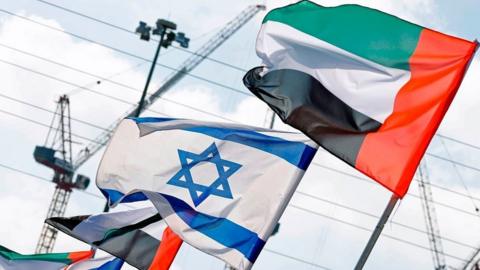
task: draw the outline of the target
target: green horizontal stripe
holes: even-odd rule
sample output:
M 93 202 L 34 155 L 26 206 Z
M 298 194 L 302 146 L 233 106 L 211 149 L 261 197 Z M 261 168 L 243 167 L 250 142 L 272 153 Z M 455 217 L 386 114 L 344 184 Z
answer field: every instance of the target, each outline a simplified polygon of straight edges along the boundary
M 8 260 L 29 260 L 46 261 L 62 263 L 67 265 L 71 263 L 71 261 L 68 257 L 70 253 L 58 253 L 40 254 L 24 255 L 17 253 L 2 246 L 0 246 L 0 256 L 1 256 Z
M 335 7 L 324 7 L 308 1 L 302 1 L 297 3 L 270 11 L 264 19 L 263 23 L 270 21 L 282 23 L 364 58 L 389 67 L 410 70 L 409 59 L 414 52 L 418 42 L 420 34 L 423 28 L 388 14 L 372 9 L 356 5 L 343 5 Z

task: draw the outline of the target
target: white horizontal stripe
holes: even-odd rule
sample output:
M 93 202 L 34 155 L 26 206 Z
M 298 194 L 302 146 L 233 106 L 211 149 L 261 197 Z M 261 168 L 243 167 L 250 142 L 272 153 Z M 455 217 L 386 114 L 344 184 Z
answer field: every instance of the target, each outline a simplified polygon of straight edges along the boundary
M 177 120 L 173 120 L 161 122 L 145 122 L 141 124 L 144 129 L 141 133 L 142 135 L 149 132 L 161 129 L 180 129 L 188 127 L 202 125 L 212 127 L 224 128 L 229 129 L 238 129 L 252 131 L 265 135 L 279 138 L 290 141 L 300 142 L 310 146 L 313 148 L 318 148 L 318 145 L 302 133 L 300 132 L 295 132 L 276 130 L 269 129 L 238 124 L 232 123 L 216 123 L 193 120 L 183 119 L 179 119 Z
M 338 47 L 297 30 L 285 24 L 273 21 L 269 21 L 263 24 L 257 39 L 256 52 L 267 68 L 266 72 L 279 69 L 293 69 L 309 74 L 318 80 L 333 94 L 354 109 L 382 123 L 392 113 L 395 98 L 398 92 L 410 79 L 410 71 L 386 67 L 351 53 Z
M 236 142 L 219 140 L 203 134 L 179 130 L 169 130 L 158 132 L 139 138 L 139 130 L 134 120 L 124 120 L 119 126 L 108 147 L 101 162 L 97 175 L 97 185 L 101 188 L 117 190 L 125 194 L 140 189 L 164 193 L 179 198 L 198 211 L 212 216 L 227 218 L 231 221 L 258 234 L 260 238 L 265 239 L 276 225 L 274 221 L 281 214 L 284 207 L 289 201 L 292 190 L 299 182 L 304 171 L 276 156 Z M 199 205 L 195 207 L 187 188 L 180 187 L 166 183 L 181 169 L 178 153 L 179 149 L 199 154 L 215 142 L 222 159 L 228 160 L 243 165 L 240 169 L 231 175 L 228 180 L 233 195 L 233 199 L 211 195 Z M 210 162 L 196 171 L 198 164 L 192 169 L 194 182 L 208 186 L 218 177 L 218 173 Z M 195 177 L 199 175 L 204 177 Z
M 130 225 L 137 223 L 158 213 L 154 207 L 148 207 L 144 208 L 126 211 L 110 213 L 105 213 L 91 216 L 85 220 L 84 220 L 73 229 L 73 233 L 87 242 L 90 243 L 104 239 L 105 234 L 108 230 L 121 228 Z
M 65 270 L 89 270 L 96 269 L 110 261 L 114 260 L 116 257 L 111 256 L 107 256 L 105 257 L 104 257 L 92 259 L 80 261 L 73 264 L 66 268 Z
M 148 234 L 154 238 L 160 241 L 162 240 L 164 229 L 165 231 L 166 226 L 165 222 L 163 220 L 148 225 L 143 228 L 139 229 L 142 231 Z M 156 208 L 155 211 L 157 211 Z
M 220 244 L 214 240 L 208 237 L 203 234 L 191 229 L 183 220 L 176 215 L 166 215 L 165 219 L 171 229 L 187 243 L 200 250 L 223 260 L 234 267 L 239 270 L 246 270 L 251 268 L 252 266 L 251 262 L 246 259 L 243 254 L 235 249 L 228 248 Z M 159 208 L 159 212 L 166 213 L 170 213 L 174 212 L 172 208 L 170 208 L 168 202 L 161 196 L 155 193 L 148 193 L 149 199 L 153 201 L 155 206 Z

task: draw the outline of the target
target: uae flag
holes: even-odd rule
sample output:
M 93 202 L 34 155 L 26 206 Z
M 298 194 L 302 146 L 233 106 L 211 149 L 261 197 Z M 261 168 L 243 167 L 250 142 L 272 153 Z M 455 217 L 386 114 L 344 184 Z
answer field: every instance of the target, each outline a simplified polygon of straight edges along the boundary
M 79 216 L 67 218 L 60 217 L 50 218 L 46 220 L 48 224 L 73 237 L 89 244 L 125 261 L 131 265 L 141 270 L 167 270 L 172 263 L 183 241 L 160 220 L 162 219 L 154 207 L 145 208 L 119 212 L 87 216 Z
M 38 254 L 26 255 L 20 254 L 0 245 L 0 269 L 3 270 L 60 270 L 74 263 L 90 259 L 94 255 L 93 251 L 85 251 L 65 253 L 56 253 Z
M 251 70 L 244 76 L 244 83 L 253 94 L 267 103 L 284 122 L 302 131 L 324 148 L 347 163 L 380 183 L 400 197 L 405 195 L 418 165 L 426 149 L 455 95 L 477 46 L 477 42 L 471 42 L 428 29 L 376 10 L 356 5 L 345 5 L 334 7 L 324 7 L 309 1 L 300 2 L 270 11 L 264 19 L 257 39 L 256 52 L 263 62 L 262 66 Z

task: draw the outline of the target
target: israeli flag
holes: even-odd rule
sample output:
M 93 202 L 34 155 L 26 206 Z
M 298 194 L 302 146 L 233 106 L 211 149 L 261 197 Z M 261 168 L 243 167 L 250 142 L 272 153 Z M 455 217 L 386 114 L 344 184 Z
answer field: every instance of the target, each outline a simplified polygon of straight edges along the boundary
M 97 185 L 112 206 L 122 202 L 130 202 L 150 199 L 170 228 L 186 242 L 203 251 L 219 258 L 238 269 L 250 269 L 271 234 L 317 150 L 317 145 L 300 133 L 282 132 L 239 125 L 204 122 L 189 120 L 158 118 L 134 118 L 123 120 L 113 136 L 105 152 L 97 173 Z

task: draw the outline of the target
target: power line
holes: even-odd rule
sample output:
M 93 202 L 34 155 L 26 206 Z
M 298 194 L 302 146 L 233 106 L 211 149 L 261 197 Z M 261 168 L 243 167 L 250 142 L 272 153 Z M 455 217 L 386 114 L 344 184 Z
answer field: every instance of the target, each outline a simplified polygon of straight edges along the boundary
M 67 65 L 63 63 L 58 62 L 48 58 L 40 56 L 39 55 L 16 48 L 13 47 L 3 43 L 0 43 L 0 46 L 4 47 L 9 49 L 41 60 L 47 62 L 66 68 L 89 76 L 94 77 L 101 80 L 102 81 L 106 81 L 119 86 L 129 89 L 137 90 L 137 89 L 129 85 L 124 84 L 116 81 L 114 81 L 106 77 L 99 76 L 99 75 L 88 72 L 84 70 L 73 67 L 71 65 Z M 144 62 L 140 64 L 144 64 L 146 62 Z M 138 66 L 134 66 L 135 69 Z
M 435 203 L 450 209 L 464 213 L 469 215 L 473 215 L 473 214 L 467 211 L 445 204 L 438 202 L 433 202 Z M 327 168 L 329 169 L 348 176 L 373 184 L 373 182 L 367 179 L 349 174 L 343 172 L 332 168 Z M 8 62 L 5 63 L 11 64 L 15 66 L 20 67 L 32 72 L 37 73 L 39 72 L 37 72 L 27 68 Z M 48 75 L 42 73 L 38 73 L 40 74 L 49 77 L 49 78 L 58 79 L 58 78 Z M 98 92 L 87 88 L 90 91 L 104 96 L 106 95 L 102 94 Z M 150 111 L 163 115 L 169 116 L 169 115 L 151 110 Z M 324 167 L 326 166 L 316 163 L 311 163 L 317 166 Z M 198 110 L 200 110 L 193 107 L 187 105 L 185 105 L 191 109 Z M 133 104 L 126 101 L 120 99 L 123 103 L 127 103 L 133 105 Z M 454 192 L 457 194 L 469 197 L 466 195 L 458 192 Z M 34 123 L 39 124 L 45 126 L 45 124 L 39 123 L 35 121 L 33 121 Z M 417 195 L 411 194 L 410 195 L 414 197 L 419 198 Z M 87 140 L 91 141 L 95 143 L 100 143 L 89 139 Z M 3 112 L 12 115 L 14 114 L 7 112 L 3 111 Z M 449 189 L 445 188 L 443 188 L 443 190 L 450 191 Z M 17 117 L 22 118 L 28 121 L 30 121 L 22 117 L 17 116 Z M 63 82 L 67 82 L 65 80 L 59 79 Z M 81 138 L 83 136 L 74 135 Z M 212 114 L 211 115 L 219 117 L 216 115 Z M 461 163 L 458 165 L 461 166 Z M 106 96 L 109 97 L 107 94 Z M 452 162 L 454 161 L 449 161 Z
M 319 167 L 321 167 L 334 172 L 340 174 L 347 176 L 351 178 L 363 181 L 373 185 L 377 184 L 373 180 L 353 174 L 345 172 L 341 170 L 321 164 L 317 162 L 312 162 L 312 165 Z M 470 198 L 467 194 L 447 188 L 433 183 L 430 183 L 429 185 L 438 189 L 440 189 L 463 197 Z M 480 201 L 480 198 L 472 196 L 471 198 L 475 199 Z M 415 181 L 418 181 L 418 179 L 414 178 Z
M 104 20 L 101 20 L 92 16 L 87 15 L 87 14 L 76 11 L 57 4 L 52 3 L 44 0 L 35 0 L 37 1 L 50 6 L 60 9 L 65 11 L 88 19 L 114 28 L 132 34 L 136 34 L 135 32 L 129 29 L 111 23 Z M 454 138 L 439 134 L 436 134 L 438 137 L 452 141 L 475 149 L 480 150 L 480 146 L 479 146 L 464 142 Z M 243 72 L 247 72 L 247 70 L 231 64 L 208 57 L 204 57 L 207 59 Z M 194 52 L 184 48 L 173 46 L 175 48 L 192 54 L 199 55 Z
M 372 184 L 374 184 L 374 182 L 368 179 L 344 172 L 315 162 L 312 162 L 313 165 L 324 168 L 343 175 L 347 176 L 351 178 L 356 179 Z M 462 209 L 457 208 L 440 202 L 433 202 L 444 207 L 470 215 L 475 215 L 471 213 Z M 15 115 L 12 113 L 7 112 L 3 111 L 4 113 L 23 119 L 34 123 L 42 126 L 47 127 L 47 125 L 38 122 L 21 116 Z M 432 186 L 441 188 L 446 191 L 455 193 L 455 194 L 463 196 L 468 197 L 467 195 L 462 193 L 458 192 L 442 187 L 431 184 Z M 409 195 L 414 197 L 419 198 L 418 196 L 413 194 L 409 193 Z M 85 138 L 90 141 L 97 143 L 99 143 L 95 141 L 84 137 Z M 157 112 L 157 113 L 169 116 L 169 115 L 163 113 Z M 195 110 L 197 109 L 193 107 L 192 107 L 191 108 Z M 77 135 L 73 134 L 76 136 L 83 137 L 81 136 Z
M 473 170 L 477 172 L 480 172 L 480 168 L 465 164 L 457 161 L 451 160 L 447 158 L 442 157 L 435 154 L 430 153 L 426 153 L 426 155 L 448 162 L 452 163 L 459 166 Z
M 291 204 L 289 204 L 290 207 L 318 216 L 333 220 L 334 221 L 360 229 L 366 231 L 371 232 L 371 229 L 355 224 L 349 222 L 344 220 L 333 217 L 320 213 L 314 211 L 306 208 Z M 0 163 L 0 167 L 6 168 L 6 169 L 38 179 L 49 183 L 53 183 L 48 179 L 44 177 L 33 174 L 20 169 L 14 168 L 10 166 Z M 430 250 L 429 248 L 413 242 L 409 241 L 393 236 L 386 234 L 382 234 L 382 236 L 413 246 L 423 249 Z M 271 250 L 268 251 L 276 254 L 283 255 L 291 259 L 292 259 L 321 268 L 325 268 L 323 266 L 317 265 L 310 262 L 293 257 Z M 90 192 L 80 190 L 81 192 L 101 199 L 105 199 L 101 196 Z M 450 257 L 461 261 L 465 261 L 465 260 L 456 256 L 446 253 L 445 255 Z
M 93 73 L 88 72 L 62 63 L 57 62 L 35 54 L 14 48 L 10 46 L 0 43 L 0 47 L 1 46 L 8 48 L 23 54 L 55 64 L 71 70 L 97 78 L 103 80 L 107 81 L 125 88 L 131 91 L 142 92 L 142 90 L 132 87 L 104 77 L 99 76 Z M 189 105 L 172 100 L 165 97 L 159 97 L 168 102 L 176 104 L 190 109 L 195 110 L 214 117 L 233 122 L 238 122 L 238 121 L 218 115 L 193 107 Z M 89 87 L 81 86 L 77 88 L 84 89 Z M 18 65 L 15 66 L 22 69 L 25 67 Z M 33 71 L 28 68 L 24 69 L 31 72 Z M 10 65 L 13 63 L 7 62 L 3 62 Z M 35 73 L 43 76 L 44 74 Z M 48 77 L 52 79 L 52 76 Z M 64 82 L 65 80 L 61 81 Z
M 67 81 L 51 75 L 34 70 L 11 62 L 1 59 L 0 58 L 0 62 L 14 66 L 45 77 L 67 84 L 80 88 L 85 90 L 105 97 L 110 98 L 119 102 L 131 105 L 135 105 L 135 104 L 125 100 L 109 95 L 105 94 L 83 86 Z M 459 166 L 470 169 L 475 171 L 480 172 L 480 168 L 475 167 L 459 162 L 452 160 L 427 152 L 426 155 L 442 160 L 453 163 Z M 212 116 L 220 118 L 228 121 L 232 121 L 234 120 L 221 116 L 199 109 L 195 109 L 196 110 Z M 191 109 L 194 109 L 194 107 L 170 100 L 162 97 L 162 99 Z M 165 115 L 166 114 L 155 111 L 151 109 L 147 110 L 159 114 Z M 321 149 L 321 150 L 326 152 L 326 150 Z
M 312 165 L 326 169 L 336 173 L 341 174 L 355 180 L 360 180 L 366 183 L 368 183 L 372 185 L 377 185 L 375 184 L 377 183 L 372 180 L 367 179 L 363 177 L 360 177 L 356 175 L 347 173 L 337 169 L 330 167 L 314 162 L 312 162 Z M 448 208 L 455 211 L 460 212 L 464 214 L 476 217 L 478 217 L 477 215 L 471 212 L 440 202 L 431 200 L 428 201 L 431 202 L 441 206 L 445 208 Z M 411 196 L 415 198 L 420 199 L 420 196 L 411 193 L 407 193 L 408 196 Z M 468 197 L 467 195 L 463 194 L 462 196 Z
M 53 63 L 72 70 L 94 77 L 105 80 L 123 87 L 132 91 L 141 92 L 139 89 L 126 85 L 119 83 L 115 81 L 104 78 L 92 73 L 87 72 L 83 70 L 75 68 L 71 66 L 54 61 L 22 50 L 17 49 L 7 45 L 0 43 L 0 47 L 1 46 L 11 49 L 24 54 Z M 160 98 L 169 102 L 195 110 L 202 112 L 211 116 L 216 117 L 221 119 L 238 123 L 238 121 L 211 113 L 185 104 L 174 101 L 164 97 Z M 451 159 L 446 159 L 437 155 L 429 153 L 425 154 L 460 166 L 461 166 L 480 172 L 480 169 L 475 167 L 454 161 L 450 158 Z M 7 64 L 13 65 L 20 68 L 36 73 L 40 75 L 48 77 L 65 83 L 66 81 L 57 77 L 54 78 L 53 76 L 46 74 L 37 72 L 23 66 L 6 61 L 0 60 Z M 436 134 L 442 139 L 446 139 L 451 140 L 460 144 L 471 147 L 480 149 L 480 147 L 477 147 L 471 144 L 462 142 L 456 139 L 450 138 L 444 135 Z M 102 95 L 102 96 L 106 96 L 106 95 L 90 89 L 83 86 L 79 86 L 70 82 L 67 83 L 77 86 L 82 89 Z M 132 105 L 134 103 L 128 103 Z M 120 101 L 124 103 L 126 102 Z
M 37 175 L 30 173 L 26 171 L 22 170 L 3 164 L 0 163 L 0 167 L 4 168 L 17 173 L 29 176 L 33 178 L 47 182 L 51 184 L 54 184 L 50 179 Z M 330 269 L 320 265 L 309 262 L 295 257 L 291 256 L 266 248 L 263 250 L 283 257 L 284 257 L 303 263 L 323 269 Z M 90 192 L 83 190 L 77 190 L 83 193 L 100 199 L 102 200 L 106 199 L 103 196 Z M 128 208 L 135 209 L 134 207 L 127 204 L 121 204 L 124 206 Z
M 16 168 L 0 163 L 0 167 L 2 167 L 11 171 L 12 171 L 25 175 L 47 182 L 51 184 L 55 184 L 50 179 L 37 175 L 33 174 L 23 170 Z M 81 192 L 94 197 L 104 200 L 106 198 L 102 196 L 94 193 L 93 193 L 83 190 L 78 190 Z
M 53 63 L 72 70 L 94 77 L 111 82 L 132 91 L 141 92 L 139 89 L 126 85 L 120 83 L 97 75 L 77 68 L 51 60 L 22 50 L 17 49 L 7 45 L 0 43 L 0 46 L 2 46 L 16 51 L 48 62 Z M 196 110 L 211 116 L 219 118 L 225 120 L 238 123 L 238 121 L 215 114 L 181 103 L 174 101 L 164 97 L 160 97 L 165 101 L 189 108 L 189 109 Z M 454 161 L 450 158 L 451 159 L 446 159 L 437 155 L 429 153 L 425 154 L 460 166 L 461 166 L 480 172 L 480 169 L 475 167 Z M 4 60 L 0 60 L 7 64 L 13 65 L 31 72 L 57 80 L 65 83 L 66 81 L 57 77 L 53 78 L 53 76 L 46 74 L 37 72 L 25 67 Z M 477 147 L 468 143 L 465 143 L 458 140 L 443 135 L 437 134 L 441 139 L 447 139 L 469 147 L 476 148 L 480 149 L 480 147 Z M 70 82 L 67 82 L 71 85 L 74 85 L 81 89 L 85 89 L 103 96 L 107 96 L 105 94 L 101 94 L 98 92 L 84 86 L 79 86 Z M 133 105 L 133 103 L 129 103 L 129 104 Z M 115 100 L 119 101 L 118 99 Z
M 49 125 L 45 124 L 27 117 L 26 117 L 10 112 L 0 109 L 0 112 L 17 118 L 30 122 L 35 124 L 49 129 L 51 128 Z M 72 136 L 88 141 L 99 144 L 100 143 L 96 141 L 86 137 L 72 133 Z M 53 130 L 59 131 L 59 129 L 55 128 L 52 127 Z
M 51 26 L 31 19 L 8 11 L 0 8 L 0 12 L 2 12 L 11 15 L 42 26 L 52 30 L 60 32 L 83 40 L 103 47 L 117 52 L 128 56 L 142 60 L 148 62 L 152 62 L 152 60 L 143 57 L 126 51 L 85 37 L 57 28 Z M 176 72 L 183 73 L 188 76 L 226 89 L 230 89 L 230 90 L 246 96 L 253 96 L 252 94 L 218 82 L 208 79 L 204 77 L 195 75 L 188 72 L 183 71 L 157 62 L 156 65 L 163 67 Z
M 33 178 L 47 182 L 51 184 L 54 184 L 50 179 L 37 175 L 30 173 L 26 171 L 22 170 L 3 164 L 0 163 L 0 167 L 10 170 L 17 173 L 29 176 Z M 319 268 L 324 269 L 330 269 L 323 266 L 303 260 L 295 257 L 291 256 L 266 248 L 263 250 L 283 257 L 284 257 L 306 264 Z M 83 190 L 77 190 L 83 193 L 103 200 L 105 199 L 103 196 L 90 192 Z M 124 206 L 128 208 L 134 209 L 134 207 L 127 204 L 121 204 Z
M 452 164 L 457 164 L 452 162 L 454 162 L 454 161 L 450 159 L 449 160 L 447 159 L 443 159 L 445 160 L 454 163 Z M 471 147 L 477 147 L 469 144 L 466 144 L 464 145 L 469 145 Z M 460 141 L 452 139 L 453 141 L 460 142 Z M 474 167 L 467 167 L 471 169 L 474 168 L 476 167 Z M 42 0 L 38 0 L 36 1 L 40 1 Z M 449 139 L 451 138 L 447 138 L 445 139 Z M 461 163 L 458 164 L 461 165 Z M 219 117 L 218 115 L 217 117 Z M 444 137 L 443 135 L 442 137 Z
M 371 213 L 352 207 L 319 197 L 317 196 L 300 191 L 298 190 L 294 193 L 302 195 L 306 197 L 332 205 L 357 213 L 373 218 L 377 219 L 381 217 Z M 424 234 L 427 234 L 427 232 L 421 229 L 405 224 L 397 222 L 393 220 L 389 222 L 401 227 Z M 444 240 L 465 247 L 473 249 L 477 249 L 478 247 L 462 242 L 450 238 L 439 236 Z
M 0 97 L 14 101 L 18 103 L 32 107 L 49 113 L 59 115 L 58 113 L 52 110 L 24 101 L 14 98 L 10 96 L 5 95 L 0 93 Z M 77 118 L 71 117 L 72 120 L 101 130 L 105 131 L 109 131 L 109 130 L 105 128 L 100 126 Z
M 290 207 L 318 216 L 338 222 L 355 228 L 369 232 L 372 232 L 372 230 L 368 228 L 337 218 L 317 212 L 314 211 L 306 208 L 291 204 L 289 204 Z M 400 242 L 426 250 L 430 251 L 431 249 L 422 245 L 403 239 L 384 233 L 382 233 L 381 236 L 389 238 L 394 240 Z M 445 255 L 449 257 L 460 261 L 465 262 L 466 260 L 457 256 L 451 254 L 445 253 Z
M 55 76 L 34 70 L 21 65 L 17 64 L 1 59 L 0 58 L 0 62 L 13 66 L 47 78 L 66 84 L 83 89 L 87 91 L 125 104 L 132 105 L 137 105 L 126 100 L 94 90 L 90 88 L 80 85 L 74 83 L 60 78 Z M 171 103 L 201 112 L 208 115 L 221 119 L 229 121 L 233 121 L 234 120 L 221 116 L 215 114 L 201 109 L 195 108 L 189 105 L 174 101 L 164 97 L 160 97 L 160 99 L 164 100 Z M 147 111 L 166 116 L 170 115 L 150 109 L 147 109 Z
M 13 65 L 18 67 L 23 68 L 29 71 L 36 72 L 34 73 L 40 74 L 47 77 L 59 80 L 63 82 L 69 83 L 72 84 L 72 83 L 47 74 L 41 73 L 39 73 L 30 69 L 15 64 L 7 61 L 4 61 L 5 63 Z M 460 209 L 449 206 L 448 207 L 458 211 L 464 212 L 470 214 L 472 213 L 470 213 Z M 212 114 L 211 115 L 213 116 L 222 118 L 226 120 L 232 121 L 232 120 L 227 118 Z M 190 109 L 202 111 L 198 109 L 191 106 L 186 105 L 186 106 L 190 108 Z M 185 105 L 183 104 L 179 103 L 174 101 L 170 101 L 180 105 Z M 95 93 L 99 93 L 98 92 L 87 89 Z M 464 194 L 456 192 L 458 193 L 456 194 L 462 194 L 464 197 L 465 195 Z M 454 161 L 450 160 L 448 161 L 452 162 Z M 363 179 L 361 179 L 367 181 L 369 180 Z M 444 188 L 442 189 L 449 190 L 445 188 Z M 35 123 L 39 124 L 38 122 Z M 12 115 L 11 112 L 10 115 Z M 42 125 L 41 122 L 40 125 Z M 103 95 L 105 94 L 100 94 Z
M 305 260 L 294 257 L 293 256 L 282 253 L 266 248 L 263 249 L 263 250 L 271 253 L 274 254 L 299 262 L 322 269 L 329 270 L 333 270 L 330 268 L 328 268 L 324 266 L 310 262 L 309 262 Z
M 469 190 L 463 178 L 458 169 L 456 164 L 452 163 L 452 165 L 459 181 L 460 181 L 464 188 L 467 193 L 466 193 L 468 196 L 477 214 L 479 213 L 479 208 L 476 203 Z M 443 139 L 441 137 L 440 139 L 442 144 L 446 152 L 449 159 L 452 159 L 449 151 Z
M 12 16 L 20 18 L 25 20 L 42 26 L 50 29 L 56 31 L 87 41 L 120 53 L 148 62 L 152 62 L 151 60 L 122 50 L 102 43 L 73 33 L 44 24 L 26 17 L 8 11 L 0 8 L 0 12 L 3 12 Z M 156 64 L 160 66 L 177 72 L 181 72 L 188 76 L 201 80 L 206 82 L 246 96 L 252 97 L 252 94 L 217 82 L 211 80 L 201 76 L 194 75 L 188 72 L 184 72 L 175 68 L 159 63 Z M 480 150 L 480 146 L 475 145 L 447 136 L 439 134 L 435 134 L 435 136 L 439 136 L 445 139 L 467 146 L 475 149 Z M 434 157 L 439 157 L 434 155 L 430 155 Z M 212 60 L 211 58 L 208 59 Z
M 368 216 L 375 218 L 378 218 L 378 216 L 361 210 L 328 200 L 303 192 L 297 191 L 298 194 L 309 197 L 316 200 L 324 202 L 352 211 Z M 6 113 L 13 116 L 18 117 L 22 119 L 36 124 L 44 127 L 49 128 L 49 126 L 34 120 L 4 111 L 0 109 L 0 112 Z M 426 234 L 426 232 L 417 228 L 407 225 L 393 221 L 392 223 L 405 228 L 416 231 L 421 233 Z M 467 244 L 448 238 L 442 237 L 443 239 L 462 246 L 470 248 L 477 248 Z M 78 136 L 90 140 L 88 138 L 74 134 L 71 135 Z M 326 167 L 330 169 L 332 168 Z M 324 167 L 326 166 L 321 166 Z
M 477 150 L 480 150 L 480 146 L 474 145 L 463 141 L 457 140 L 459 139 L 454 139 L 454 138 L 439 134 L 436 134 L 436 136 L 441 137 L 441 138 L 449 140 L 463 145 L 468 146 Z
M 125 104 L 131 105 L 135 105 L 132 103 L 123 99 L 110 95 L 99 92 L 94 90 L 74 83 L 49 74 L 34 70 L 18 64 L 14 63 L 1 59 L 0 58 L 0 62 L 31 72 L 41 76 L 46 77 L 59 82 L 83 89 L 84 90 L 109 98 Z
M 41 3 L 63 10 L 67 12 L 96 22 L 116 29 L 127 33 L 136 35 L 137 34 L 133 31 L 124 27 L 119 26 L 111 23 L 77 11 L 67 8 L 63 6 L 46 1 L 42 0 L 35 0 Z M 242 72 L 246 72 L 247 70 L 239 67 L 220 60 L 209 57 L 204 57 L 204 58 L 216 63 L 235 69 Z M 198 56 L 203 56 L 193 51 L 180 47 L 172 45 L 175 49 L 179 50 Z M 150 38 L 153 40 L 158 42 L 159 40 L 155 38 Z

